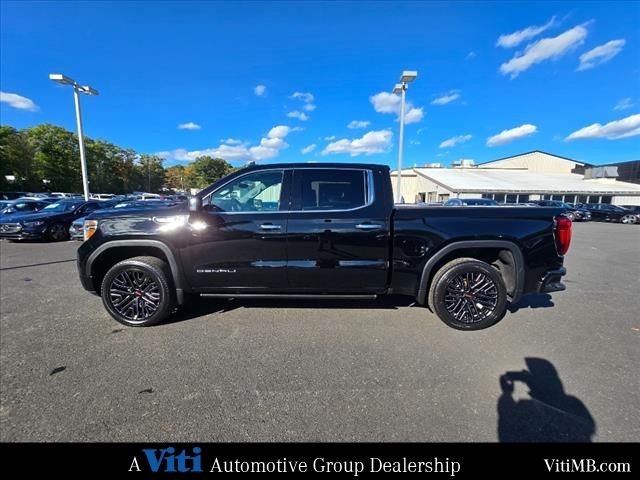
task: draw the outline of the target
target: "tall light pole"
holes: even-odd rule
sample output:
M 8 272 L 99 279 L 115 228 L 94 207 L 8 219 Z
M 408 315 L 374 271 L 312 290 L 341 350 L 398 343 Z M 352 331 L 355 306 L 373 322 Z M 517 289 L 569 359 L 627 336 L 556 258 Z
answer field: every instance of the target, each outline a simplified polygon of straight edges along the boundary
M 397 176 L 396 193 L 396 203 L 401 203 L 402 198 L 401 193 L 402 165 L 403 153 L 405 110 L 406 91 L 408 87 L 408 83 L 413 82 L 417 77 L 417 71 L 403 71 L 399 83 L 394 86 L 393 93 L 401 95 L 400 131 L 399 142 Z
M 62 74 L 49 74 L 49 79 L 58 83 L 65 85 L 69 85 L 73 86 L 78 136 L 79 142 L 80 155 L 82 176 L 84 195 L 85 200 L 89 201 L 89 184 L 85 149 L 79 93 L 83 93 L 87 95 L 98 96 L 98 91 L 88 86 L 82 86 L 72 79 Z

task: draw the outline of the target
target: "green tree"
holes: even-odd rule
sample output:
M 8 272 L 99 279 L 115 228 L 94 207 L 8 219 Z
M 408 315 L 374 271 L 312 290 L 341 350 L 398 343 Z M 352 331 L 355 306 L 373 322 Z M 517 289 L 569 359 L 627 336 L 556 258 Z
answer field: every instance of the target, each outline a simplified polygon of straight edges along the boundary
M 141 184 L 142 190 L 149 192 L 160 192 L 165 183 L 165 171 L 162 164 L 164 160 L 160 156 L 143 154 L 139 158 L 139 162 L 137 166 L 139 173 L 139 177 L 142 181 Z
M 167 188 L 177 190 L 183 191 L 187 188 L 187 184 L 185 184 L 185 167 L 182 165 L 175 165 L 170 167 L 165 168 L 165 184 Z
M 10 126 L 0 126 L 0 190 L 40 190 L 42 184 L 36 176 L 34 166 L 34 153 L 24 133 Z M 10 182 L 6 179 L 7 175 L 16 177 L 14 181 Z
M 203 188 L 220 179 L 232 171 L 233 167 L 223 159 L 219 158 L 214 158 L 207 156 L 203 156 L 195 159 L 192 165 L 198 182 L 197 188 Z
M 56 191 L 78 192 L 82 190 L 81 168 L 80 163 L 77 136 L 63 128 L 48 124 L 44 124 L 24 130 L 29 145 L 34 152 L 34 165 L 35 175 L 40 181 L 47 180 L 47 188 Z

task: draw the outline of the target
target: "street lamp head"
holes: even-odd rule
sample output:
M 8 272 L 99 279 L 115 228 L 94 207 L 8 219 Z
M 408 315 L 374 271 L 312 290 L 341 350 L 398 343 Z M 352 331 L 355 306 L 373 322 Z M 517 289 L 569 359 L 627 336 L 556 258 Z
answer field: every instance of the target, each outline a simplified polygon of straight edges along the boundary
M 89 86 L 81 86 L 78 90 L 85 94 L 93 96 L 98 96 L 99 94 L 99 92 L 93 88 Z
M 404 89 L 404 85 L 402 84 L 396 84 L 393 89 L 392 92 L 392 93 L 397 94 L 401 94 Z
M 417 76 L 417 71 L 403 71 L 400 80 L 403 83 L 407 83 L 416 80 Z
M 76 83 L 74 80 L 62 74 L 56 73 L 52 74 L 49 74 L 49 79 L 58 83 L 65 85 L 75 85 Z

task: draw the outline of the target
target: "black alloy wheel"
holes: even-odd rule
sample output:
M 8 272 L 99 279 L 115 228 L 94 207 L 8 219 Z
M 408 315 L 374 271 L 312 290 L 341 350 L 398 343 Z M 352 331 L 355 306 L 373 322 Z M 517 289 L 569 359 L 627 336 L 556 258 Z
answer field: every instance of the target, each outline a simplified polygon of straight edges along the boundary
M 170 273 L 165 262 L 155 257 L 134 257 L 120 262 L 111 268 L 104 277 L 102 284 L 102 294 L 103 304 L 112 317 L 119 322 L 129 326 L 148 326 L 156 324 L 167 318 L 173 309 L 175 302 Z
M 60 223 L 54 223 L 48 228 L 47 232 L 47 236 L 49 240 L 57 242 L 60 241 L 67 240 L 69 237 L 67 229 L 64 224 Z
M 507 302 L 507 294 L 505 284 L 499 271 L 488 263 L 472 258 L 459 258 L 447 263 L 434 275 L 429 294 L 429 304 L 439 318 L 451 327 L 462 330 L 477 330 L 489 327 L 499 321 L 506 314 Z

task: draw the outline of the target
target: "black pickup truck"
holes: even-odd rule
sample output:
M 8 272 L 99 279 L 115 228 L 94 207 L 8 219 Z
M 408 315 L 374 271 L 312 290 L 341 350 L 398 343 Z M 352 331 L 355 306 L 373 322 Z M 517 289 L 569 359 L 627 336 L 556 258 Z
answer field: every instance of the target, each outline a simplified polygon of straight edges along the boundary
M 374 299 L 377 295 L 398 294 L 414 297 L 419 304 L 428 306 L 449 326 L 467 331 L 485 328 L 502 319 L 509 302 L 517 302 L 523 293 L 564 291 L 561 277 L 566 273 L 562 263 L 571 239 L 571 221 L 561 214 L 563 209 L 490 206 L 446 207 L 394 206 L 388 166 L 365 164 L 274 164 L 246 167 L 218 181 L 191 198 L 188 207 L 94 212 L 85 221 L 85 241 L 78 250 L 78 268 L 83 288 L 101 295 L 107 311 L 118 321 L 129 326 L 150 326 L 167 318 L 175 308 L 193 295 L 234 298 L 253 297 L 335 299 Z

